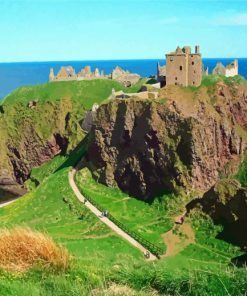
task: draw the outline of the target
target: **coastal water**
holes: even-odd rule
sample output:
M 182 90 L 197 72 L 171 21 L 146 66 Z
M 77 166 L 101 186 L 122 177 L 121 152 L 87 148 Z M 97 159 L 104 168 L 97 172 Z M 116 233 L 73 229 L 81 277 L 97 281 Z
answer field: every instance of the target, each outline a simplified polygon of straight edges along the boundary
M 45 83 L 48 81 L 49 71 L 52 66 L 56 74 L 61 66 L 65 66 L 70 65 L 74 67 L 77 72 L 86 65 L 90 65 L 93 71 L 97 66 L 100 70 L 104 70 L 104 74 L 108 74 L 117 66 L 123 67 L 122 68 L 141 75 L 142 77 L 146 77 L 156 74 L 157 61 L 162 65 L 165 63 L 165 59 L 152 59 L 147 60 L 122 60 L 100 61 L 74 61 L 60 62 L 56 61 L 52 62 L 36 62 L 14 63 L 0 63 L 0 99 L 4 98 L 5 96 L 18 87 L 23 86 Z M 229 64 L 233 59 L 209 58 L 211 59 L 203 59 L 204 66 L 209 68 L 210 73 L 218 61 L 222 62 L 225 65 Z M 243 76 L 247 79 L 247 58 L 239 58 L 239 74 Z

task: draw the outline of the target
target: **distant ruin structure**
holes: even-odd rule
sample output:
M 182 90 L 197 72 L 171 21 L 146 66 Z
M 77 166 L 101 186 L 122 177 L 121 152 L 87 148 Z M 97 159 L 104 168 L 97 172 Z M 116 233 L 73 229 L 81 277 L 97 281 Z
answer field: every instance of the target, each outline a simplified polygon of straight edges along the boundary
M 131 73 L 128 71 L 123 70 L 121 67 L 117 66 L 112 72 L 111 77 L 111 79 L 116 80 L 125 85 L 123 86 L 129 87 L 137 83 L 140 79 L 140 75 L 132 73 Z
M 94 72 L 91 71 L 91 67 L 90 66 L 86 66 L 79 72 L 77 74 L 72 66 L 67 66 L 65 67 L 61 67 L 57 75 L 58 76 L 55 76 L 53 68 L 50 69 L 49 80 L 50 81 L 62 81 L 81 80 L 86 80 L 99 79 L 103 79 L 108 78 L 108 77 L 104 75 L 103 71 L 100 72 L 98 68 L 96 68 Z
M 191 85 L 194 86 L 198 86 L 201 84 L 202 74 L 203 70 L 202 59 L 199 46 L 195 46 L 195 51 L 193 54 L 191 51 L 191 47 L 187 46 L 182 47 L 184 48 L 177 47 L 176 51 L 166 54 L 166 65 L 161 67 L 158 63 L 157 70 L 157 79 L 161 84 L 166 85 L 176 85 L 187 86 Z
M 160 66 L 159 62 L 157 65 L 157 81 L 160 82 L 160 85 L 163 86 L 166 84 L 166 66 Z
M 132 73 L 128 71 L 126 71 L 121 68 L 117 66 L 112 72 L 112 73 L 108 75 L 104 75 L 104 70 L 100 71 L 97 67 L 95 71 L 91 71 L 91 67 L 90 66 L 86 66 L 77 73 L 77 74 L 72 66 L 68 66 L 64 67 L 65 66 L 61 67 L 57 75 L 54 74 L 54 69 L 52 68 L 50 69 L 49 80 L 50 82 L 59 81 L 68 81 L 75 80 L 79 81 L 82 80 L 105 79 L 112 79 L 118 81 L 124 85 L 124 86 L 129 87 L 135 84 L 139 81 L 140 77 L 140 75 Z
M 238 75 L 238 61 L 236 58 L 234 61 L 225 67 L 221 62 L 218 62 L 213 70 L 212 74 L 217 75 L 223 75 L 227 77 L 232 77 L 236 75 Z

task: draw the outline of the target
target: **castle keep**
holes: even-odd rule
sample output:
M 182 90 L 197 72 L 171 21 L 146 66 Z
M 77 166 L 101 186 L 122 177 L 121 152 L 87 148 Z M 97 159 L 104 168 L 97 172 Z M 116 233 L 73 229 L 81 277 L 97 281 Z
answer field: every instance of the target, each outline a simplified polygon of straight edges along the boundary
M 201 55 L 199 50 L 199 46 L 195 46 L 195 53 L 191 53 L 191 48 L 187 46 L 182 47 L 184 48 L 177 47 L 176 51 L 166 54 L 166 66 L 162 67 L 158 66 L 157 71 L 158 69 L 157 77 L 160 82 L 166 85 L 176 85 L 187 86 L 191 85 L 195 86 L 199 86 L 201 83 L 203 68 Z

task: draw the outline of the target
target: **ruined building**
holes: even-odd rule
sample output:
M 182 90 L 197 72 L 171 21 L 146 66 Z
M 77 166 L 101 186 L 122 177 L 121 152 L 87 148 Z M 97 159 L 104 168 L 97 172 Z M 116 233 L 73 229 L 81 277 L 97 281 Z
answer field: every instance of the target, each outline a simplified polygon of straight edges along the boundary
M 50 82 L 59 81 L 83 80 L 104 79 L 111 79 L 116 80 L 123 84 L 124 86 L 128 87 L 133 85 L 139 81 L 140 77 L 138 74 L 131 73 L 128 71 L 126 71 L 121 68 L 117 66 L 112 72 L 112 73 L 108 75 L 104 75 L 104 72 L 99 70 L 100 69 L 96 68 L 95 71 L 91 71 L 91 67 L 90 66 L 86 66 L 82 69 L 77 74 L 72 66 L 67 66 L 65 67 L 61 67 L 57 75 L 54 74 L 54 72 L 53 68 L 50 69 L 49 80 Z
M 222 63 L 218 62 L 215 68 L 214 68 L 212 73 L 215 75 L 223 75 L 227 77 L 232 77 L 236 75 L 238 75 L 238 61 L 235 59 L 234 61 L 225 67 Z
M 90 66 L 86 66 L 77 74 L 72 66 L 68 66 L 64 67 L 61 67 L 57 75 L 58 76 L 55 76 L 53 68 L 50 69 L 49 80 L 50 81 L 61 81 L 80 80 L 84 80 L 101 79 L 108 78 L 108 77 L 104 75 L 103 71 L 100 72 L 98 68 L 94 69 L 96 70 L 92 72 Z
M 199 46 L 195 46 L 195 53 L 191 53 L 191 48 L 188 46 L 184 46 L 183 48 L 177 47 L 176 51 L 166 54 L 166 66 L 161 67 L 158 63 L 157 72 L 157 77 L 158 81 L 166 85 L 176 85 L 187 86 L 191 85 L 195 86 L 199 86 L 201 83 L 203 68 L 201 55 L 199 50 Z
M 166 85 L 178 85 L 187 86 L 191 85 L 198 86 L 201 84 L 202 72 L 202 62 L 201 55 L 199 51 L 199 46 L 195 46 L 195 53 L 191 53 L 191 48 L 186 46 L 182 48 L 177 47 L 176 51 L 166 55 Z
M 121 67 L 117 66 L 112 72 L 111 77 L 111 79 L 116 80 L 122 83 L 124 86 L 129 87 L 132 85 L 136 84 L 139 81 L 140 77 L 138 74 L 131 73 L 128 71 L 123 70 Z
M 161 86 L 164 86 L 166 83 L 166 66 L 160 66 L 159 62 L 157 65 L 157 81 L 160 82 Z

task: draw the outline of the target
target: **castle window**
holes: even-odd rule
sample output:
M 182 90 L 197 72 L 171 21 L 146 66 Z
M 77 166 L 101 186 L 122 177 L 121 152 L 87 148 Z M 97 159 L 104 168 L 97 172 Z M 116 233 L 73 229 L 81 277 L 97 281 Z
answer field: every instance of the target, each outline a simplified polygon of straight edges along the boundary
M 194 65 L 194 61 L 192 61 L 192 65 Z
M 193 85 L 195 85 L 195 82 L 193 80 Z
M 173 62 L 173 58 L 170 58 L 170 61 Z
M 175 85 L 177 85 L 177 82 L 175 82 Z
M 182 66 L 180 66 L 180 71 L 182 71 Z
M 177 80 L 177 77 L 175 77 L 175 80 Z

